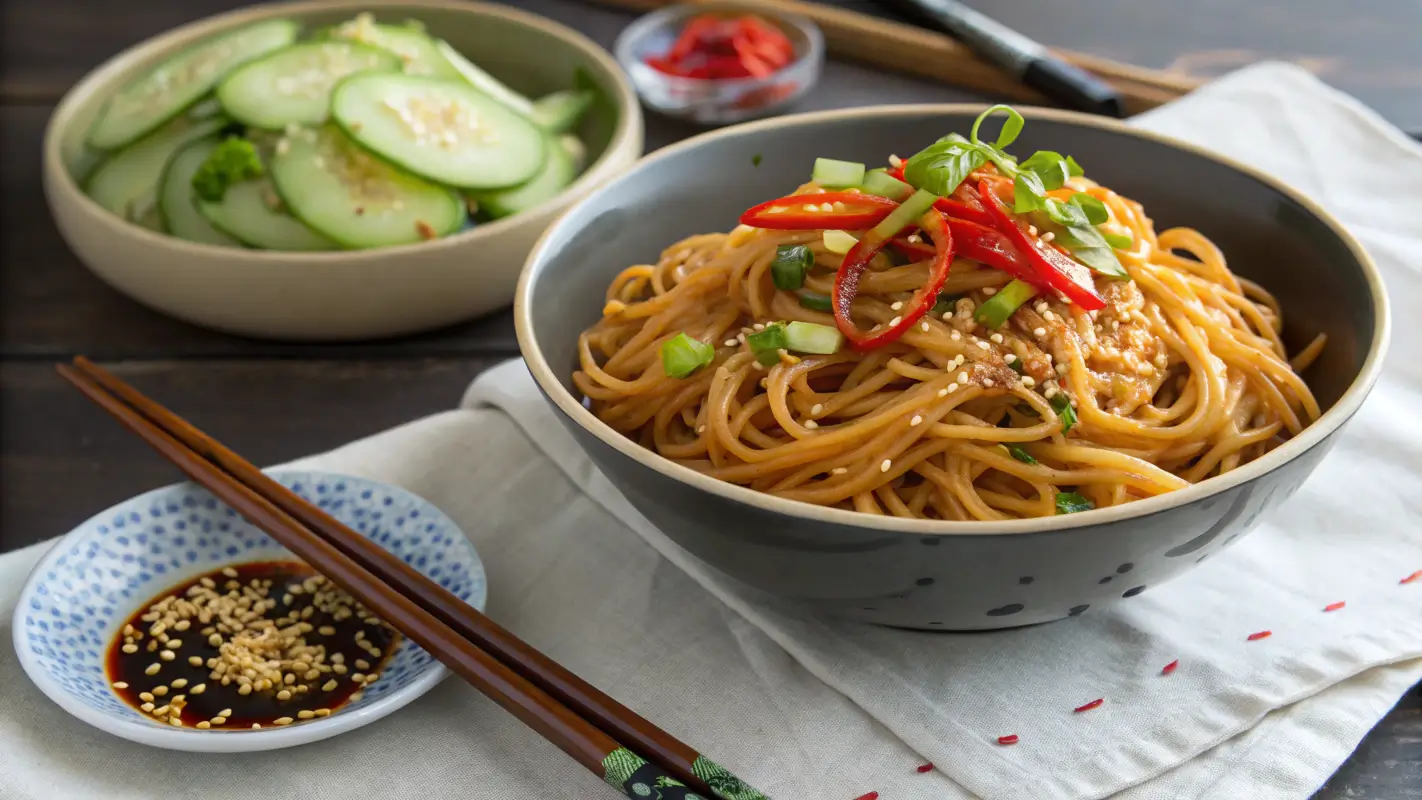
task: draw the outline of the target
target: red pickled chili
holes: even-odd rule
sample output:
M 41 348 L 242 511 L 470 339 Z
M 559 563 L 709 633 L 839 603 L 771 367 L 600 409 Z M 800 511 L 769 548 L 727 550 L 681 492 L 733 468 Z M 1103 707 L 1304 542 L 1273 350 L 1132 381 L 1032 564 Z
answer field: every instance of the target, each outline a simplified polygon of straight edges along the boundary
M 703 14 L 689 20 L 670 49 L 664 55 L 648 57 L 645 63 L 661 72 L 678 77 L 719 80 L 767 77 L 791 64 L 795 58 L 794 44 L 778 27 L 754 15 L 728 17 L 714 14 Z

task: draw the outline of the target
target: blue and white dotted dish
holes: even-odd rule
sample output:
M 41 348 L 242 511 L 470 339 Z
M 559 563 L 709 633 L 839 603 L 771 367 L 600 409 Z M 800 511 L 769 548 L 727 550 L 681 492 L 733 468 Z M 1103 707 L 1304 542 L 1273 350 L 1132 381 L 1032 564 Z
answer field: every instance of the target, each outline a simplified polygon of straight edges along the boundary
M 126 739 L 163 748 L 197 752 L 246 752 L 275 749 L 327 738 L 382 718 L 428 691 L 447 675 L 446 669 L 416 644 L 404 638 L 376 683 L 331 716 L 286 727 L 236 731 L 204 731 L 164 725 L 128 706 L 112 689 L 103 666 L 112 638 L 131 614 L 165 590 L 220 567 L 252 562 L 295 559 L 288 551 L 196 484 L 184 483 L 153 490 L 99 513 L 66 535 L 37 565 L 20 596 L 14 619 L 14 644 L 22 666 L 39 688 L 65 710 L 96 727 Z M 483 610 L 487 594 L 486 577 L 478 554 L 458 527 L 432 504 L 402 489 L 356 477 L 297 470 L 274 470 L 267 474 L 357 532 L 377 542 L 475 608 Z

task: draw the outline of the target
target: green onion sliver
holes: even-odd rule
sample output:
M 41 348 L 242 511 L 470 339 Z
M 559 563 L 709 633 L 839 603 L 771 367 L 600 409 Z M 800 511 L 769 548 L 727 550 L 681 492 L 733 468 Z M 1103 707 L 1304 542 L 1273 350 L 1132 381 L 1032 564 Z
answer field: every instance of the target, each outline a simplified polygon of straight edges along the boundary
M 1051 406 L 1063 423 L 1063 434 L 1067 433 L 1078 422 L 1069 397 L 1065 392 L 1058 392 L 1049 401 Z
M 1056 494 L 1055 501 L 1057 514 L 1068 514 L 1091 510 L 1095 507 L 1092 502 L 1078 493 L 1074 492 L 1061 492 Z
M 759 363 L 766 366 L 771 366 L 779 361 L 779 350 L 788 349 L 786 327 L 780 323 L 772 323 L 762 330 L 747 336 L 746 341 Z
M 866 175 L 860 187 L 863 192 L 895 200 L 899 200 L 911 194 L 914 190 L 910 185 L 888 174 L 886 170 L 881 168 L 869 171 Z
M 1119 234 L 1103 231 L 1102 232 L 1103 237 L 1108 245 L 1117 250 L 1129 250 L 1133 248 L 1134 244 L 1134 238 L 1128 234 Z
M 809 293 L 801 293 L 798 297 L 798 301 L 801 306 L 807 309 L 829 313 L 833 311 L 833 303 L 831 298 L 821 295 Z
M 842 255 L 847 253 L 859 242 L 852 234 L 841 230 L 826 230 L 823 235 L 824 246 L 831 252 Z
M 685 378 L 713 361 L 716 349 L 710 345 L 690 337 L 683 332 L 661 344 L 661 356 L 664 372 L 669 377 L 681 379 Z
M 995 329 L 1002 327 L 1014 312 L 1038 293 L 1037 287 L 1020 280 L 1015 279 L 990 297 L 979 306 L 975 314 L 976 320 L 990 328 Z
M 934 316 L 938 316 L 955 311 L 957 301 L 963 296 L 956 294 L 955 295 L 941 296 L 937 299 L 929 313 Z
M 802 288 L 807 271 L 813 263 L 814 255 L 808 246 L 795 244 L 782 244 L 777 247 L 776 255 L 771 263 L 771 272 L 774 285 L 779 289 L 792 291 Z
M 814 323 L 794 321 L 785 326 L 785 339 L 789 350 L 801 353 L 827 355 L 837 353 L 843 345 L 844 338 L 842 333 L 834 327 Z
M 812 174 L 812 180 L 820 186 L 828 188 L 846 188 L 855 187 L 862 183 L 865 177 L 865 164 L 824 158 L 816 158 Z
M 938 199 L 937 194 L 920 189 L 902 203 L 871 231 L 882 241 L 886 241 L 914 223 L 931 208 Z
M 1023 448 L 1015 444 L 1013 445 L 1007 445 L 1007 450 L 1012 457 L 1020 462 L 1030 465 L 1035 465 L 1040 463 Z

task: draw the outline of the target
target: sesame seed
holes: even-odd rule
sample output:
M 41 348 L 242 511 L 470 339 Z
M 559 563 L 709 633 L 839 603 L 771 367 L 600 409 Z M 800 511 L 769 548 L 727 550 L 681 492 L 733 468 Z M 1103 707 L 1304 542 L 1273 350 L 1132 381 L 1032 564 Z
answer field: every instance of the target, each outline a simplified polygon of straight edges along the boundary
M 329 716 L 333 712 L 327 708 L 320 708 L 315 710 L 315 715 L 318 717 L 325 717 Z
M 889 323 L 889 327 L 892 328 L 898 325 L 902 320 L 902 316 L 894 316 Z
M 176 689 L 181 689 L 186 687 L 188 683 L 187 679 L 183 678 L 179 678 L 174 680 L 171 684 L 171 688 Z
M 251 727 L 251 729 L 256 730 L 260 730 L 263 726 L 259 723 L 253 723 Z
M 821 204 L 819 208 L 824 212 L 832 212 L 834 209 L 831 203 L 826 202 Z
M 129 684 L 122 681 L 118 681 L 111 684 L 113 688 L 121 690 L 129 688 Z
M 950 388 L 941 389 L 937 392 L 937 396 L 940 398 L 947 396 L 950 392 L 956 389 L 957 384 L 950 384 Z
M 940 315 L 940 318 L 945 321 L 951 320 L 954 315 L 952 311 L 948 311 Z
M 1022 376 L 1021 382 L 1024 387 L 1031 388 L 1035 386 L 1035 380 L 1030 376 Z
M 140 710 L 146 713 L 151 713 L 154 711 L 155 707 L 152 702 L 145 702 L 140 706 Z
M 824 408 L 823 404 L 817 403 L 812 406 L 810 413 L 817 416 L 823 412 Z
M 1049 231 L 1041 235 L 1041 242 L 1051 242 L 1055 237 L 1054 232 Z
M 1052 311 L 1048 310 L 1042 313 L 1042 317 L 1049 322 L 1058 320 L 1056 316 Z
M 1048 385 L 1043 393 L 1046 398 L 1050 399 L 1055 396 L 1059 392 L 1055 386 Z
M 816 212 L 819 210 L 817 205 L 813 204 L 805 204 L 802 209 L 808 212 Z
M 992 349 L 989 343 L 985 341 L 977 341 L 977 346 L 981 349 L 986 351 Z
M 959 341 L 962 337 L 960 332 L 954 330 L 950 332 L 950 339 L 954 341 Z M 945 315 L 946 318 L 949 315 Z
M 171 649 L 164 649 L 159 654 L 159 658 L 164 661 L 171 661 L 175 659 L 176 655 Z
M 831 474 L 836 475 L 842 475 L 848 472 L 847 468 L 843 467 L 836 467 L 831 470 Z
M 994 343 L 1003 343 L 1003 338 L 1002 334 L 998 333 L 994 333 L 988 338 Z
M 997 289 L 993 287 L 984 287 L 982 290 L 985 296 L 993 296 L 997 291 Z
M 929 322 L 925 320 L 921 322 L 921 330 L 924 332 L 928 332 L 931 330 Z
M 891 310 L 898 311 L 902 309 L 904 305 L 902 301 L 897 301 L 890 305 Z
M 983 378 L 983 385 L 989 388 L 993 387 L 995 384 L 994 380 L 990 378 Z
M 1004 362 L 1010 365 L 1017 360 L 1017 355 L 1009 353 L 1004 356 Z
M 964 384 L 968 382 L 969 377 L 966 371 L 960 371 L 957 376 L 957 382 Z
M 276 698 L 279 701 L 284 701 L 289 700 L 292 696 L 292 692 L 288 690 L 283 690 L 277 693 Z
M 739 339 L 727 339 L 723 344 L 727 347 L 736 347 L 739 343 Z
M 189 664 L 194 667 L 201 667 L 203 664 L 203 659 L 199 656 L 190 656 L 188 660 Z
M 178 727 L 182 727 L 183 723 L 180 717 L 176 714 L 169 717 L 168 721 L 171 726 Z
M 886 459 L 881 463 L 880 468 L 882 473 L 886 473 L 892 467 L 892 463 L 890 459 Z
M 755 331 L 762 331 L 765 329 L 765 325 L 761 323 L 755 323 L 753 327 Z M 358 632 L 356 638 L 358 639 L 363 638 L 363 632 Z
M 166 704 L 153 710 L 152 713 L 156 716 L 165 716 L 171 709 L 171 705 Z
M 802 425 L 807 429 L 813 430 L 818 428 L 818 423 L 813 420 L 806 420 Z
M 195 686 L 189 692 L 194 695 L 199 695 L 204 693 L 206 688 L 206 684 L 202 683 Z
M 330 692 L 335 690 L 339 684 L 335 678 L 329 680 L 320 687 L 323 692 Z
M 890 155 L 888 160 L 892 167 L 898 168 L 903 165 L 903 160 L 899 156 L 895 155 Z
M 1034 236 L 1038 235 L 1038 230 L 1034 225 L 1029 225 L 1028 232 L 1029 234 Z
M 147 702 L 151 702 L 155 700 L 155 696 L 149 692 L 140 692 L 139 695 L 140 700 Z
M 122 646 L 121 651 L 126 654 L 132 654 L 138 652 L 139 648 L 136 644 L 129 643 Z
M 145 669 L 145 674 L 150 676 L 155 675 L 161 670 L 161 663 L 155 662 Z
M 250 695 L 252 691 L 252 684 L 241 684 L 238 689 L 238 694 L 243 696 Z
M 204 730 L 210 729 L 211 725 L 210 721 L 201 721 L 196 724 L 196 728 Z
M 1041 337 L 1045 337 L 1047 333 L 1046 329 L 1043 327 L 1038 327 L 1033 330 L 1034 336 Z
M 923 417 L 920 415 L 915 415 L 910 421 L 910 427 L 915 427 L 923 422 Z

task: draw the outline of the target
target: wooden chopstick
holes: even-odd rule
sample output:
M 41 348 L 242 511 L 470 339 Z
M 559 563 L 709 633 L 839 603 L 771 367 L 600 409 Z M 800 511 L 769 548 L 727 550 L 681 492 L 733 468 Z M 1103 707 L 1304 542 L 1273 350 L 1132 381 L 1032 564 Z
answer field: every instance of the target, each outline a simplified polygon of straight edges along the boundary
M 245 460 L 119 379 L 81 356 L 75 359 L 75 366 L 57 365 L 59 374 L 195 480 L 417 643 L 474 686 L 606 781 L 610 764 L 633 765 L 640 779 L 673 778 L 673 770 L 657 762 L 651 763 L 547 693 L 502 660 L 490 655 L 422 604 L 424 593 L 403 594 L 399 578 L 386 583 L 381 568 L 390 561 L 405 567 L 397 558 L 372 558 L 370 569 L 342 550 L 357 550 L 353 543 L 368 541 L 265 477 Z M 585 683 L 439 587 L 431 584 L 474 619 L 460 627 L 497 631 L 491 639 L 517 655 L 535 654 L 546 678 L 549 672 L 603 700 L 603 710 L 620 726 L 630 717 L 642 722 L 641 738 L 660 736 L 659 749 L 696 753 Z M 282 491 L 271 497 L 224 468 L 216 458 L 232 462 Z M 313 531 L 277 503 L 281 493 L 290 495 L 285 504 L 321 519 L 322 532 Z M 712 796 L 721 794 L 690 772 L 699 755 L 686 765 L 689 780 L 676 779 Z M 725 772 L 703 758 L 697 767 L 719 773 Z M 630 773 L 627 766 L 620 766 L 617 777 Z M 201 443 L 190 449 L 186 439 Z
M 798 0 L 736 0 L 737 5 L 773 13 L 797 14 L 813 21 L 822 30 L 829 52 L 838 57 L 864 62 L 882 69 L 924 77 L 952 85 L 1036 104 L 1051 105 L 1052 101 L 978 55 L 948 35 L 917 26 L 890 21 L 846 9 Z M 1052 53 L 1107 80 L 1122 96 L 1130 113 L 1138 113 L 1158 106 L 1197 88 L 1202 82 L 1194 77 L 1129 65 L 1100 57 L 1053 48 Z M 675 4 L 680 0 L 596 0 L 606 5 L 644 12 Z M 714 2 L 719 0 L 681 0 L 689 3 Z
M 406 597 L 412 597 L 439 620 L 505 664 L 511 665 L 532 683 L 639 754 L 663 766 L 682 782 L 709 793 L 713 791 L 694 772 L 694 764 L 703 756 L 537 650 L 367 538 L 355 534 L 325 512 L 273 480 L 254 465 L 108 371 L 82 356 L 75 358 L 72 366 L 133 408 L 146 419 L 265 498 Z

